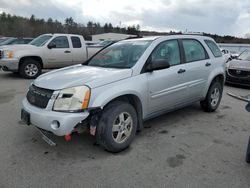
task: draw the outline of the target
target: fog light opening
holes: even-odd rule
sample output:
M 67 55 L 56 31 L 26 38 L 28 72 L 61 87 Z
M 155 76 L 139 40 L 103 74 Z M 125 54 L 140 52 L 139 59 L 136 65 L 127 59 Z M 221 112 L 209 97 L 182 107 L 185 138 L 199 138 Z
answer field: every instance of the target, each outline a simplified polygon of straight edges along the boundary
M 60 125 L 59 121 L 55 120 L 53 122 L 52 120 L 51 127 L 52 129 L 57 130 L 60 126 Z

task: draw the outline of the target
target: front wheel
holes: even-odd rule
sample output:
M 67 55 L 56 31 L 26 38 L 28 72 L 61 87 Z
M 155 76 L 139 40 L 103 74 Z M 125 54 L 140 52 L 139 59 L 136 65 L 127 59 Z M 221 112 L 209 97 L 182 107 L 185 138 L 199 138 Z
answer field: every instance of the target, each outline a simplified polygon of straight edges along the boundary
M 130 145 L 133 140 L 134 139 L 137 127 L 137 114 L 134 108 L 131 104 L 125 102 L 117 101 L 108 105 L 104 110 L 100 118 L 99 123 L 97 127 L 97 142 L 104 147 L 107 151 L 114 152 L 119 152 L 125 149 Z
M 35 60 L 33 59 L 28 59 L 24 60 L 20 66 L 19 71 L 21 76 L 25 78 L 32 79 L 37 78 L 41 73 L 41 64 Z
M 220 103 L 222 96 L 222 91 L 223 91 L 221 83 L 217 81 L 216 81 L 212 83 L 207 93 L 205 100 L 201 101 L 200 104 L 203 110 L 207 112 L 211 112 L 215 111 L 218 107 Z

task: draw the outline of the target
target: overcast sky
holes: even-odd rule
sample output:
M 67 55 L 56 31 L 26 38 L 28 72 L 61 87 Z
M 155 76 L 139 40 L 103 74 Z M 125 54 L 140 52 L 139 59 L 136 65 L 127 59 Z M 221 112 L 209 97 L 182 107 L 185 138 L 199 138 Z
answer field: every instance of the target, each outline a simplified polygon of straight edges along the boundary
M 123 26 L 135 24 L 139 24 L 143 30 L 168 31 L 172 30 L 181 31 L 208 32 L 223 35 L 234 35 L 243 37 L 246 33 L 250 33 L 250 0 L 0 0 L 0 12 L 4 11 L 8 13 L 30 17 L 32 13 L 37 17 L 46 19 L 50 17 L 62 21 L 64 21 L 66 17 L 72 17 L 76 22 L 85 23 L 90 20 L 102 23 L 111 22 L 114 26 L 121 25 Z

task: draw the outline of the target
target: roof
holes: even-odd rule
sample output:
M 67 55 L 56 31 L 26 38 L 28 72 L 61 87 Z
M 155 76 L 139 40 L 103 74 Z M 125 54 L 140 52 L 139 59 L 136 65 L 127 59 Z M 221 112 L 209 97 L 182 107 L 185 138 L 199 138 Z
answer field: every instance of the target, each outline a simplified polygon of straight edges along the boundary
M 181 39 L 185 38 L 190 39 L 201 39 L 205 40 L 203 39 L 214 40 L 211 38 L 206 36 L 196 35 L 186 35 L 180 34 L 182 35 L 173 35 L 157 36 L 151 36 L 142 38 L 130 39 L 129 39 L 125 41 L 132 40 L 139 40 L 137 41 L 142 40 L 146 41 L 145 40 L 153 41 L 153 40 L 165 38 L 166 40 L 169 39 Z
M 131 36 L 136 37 L 137 35 L 128 34 L 116 33 L 104 33 L 100 34 L 96 34 L 91 36 L 99 36 L 112 35 L 122 36 L 126 36 L 131 37 Z
M 81 35 L 74 34 L 62 33 L 46 33 L 41 35 L 48 35 L 61 36 L 66 36 L 64 35 L 69 36 L 83 36 Z
M 250 44 L 246 44 L 232 43 L 218 43 L 219 46 L 225 46 L 230 47 L 228 46 L 235 47 L 240 47 L 238 46 L 246 47 L 250 47 Z

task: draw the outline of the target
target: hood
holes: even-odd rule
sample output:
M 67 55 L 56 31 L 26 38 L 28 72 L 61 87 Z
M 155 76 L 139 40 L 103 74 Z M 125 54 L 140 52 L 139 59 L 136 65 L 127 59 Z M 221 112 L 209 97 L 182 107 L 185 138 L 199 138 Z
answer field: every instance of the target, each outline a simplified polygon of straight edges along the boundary
M 77 66 L 72 66 L 61 69 L 55 70 L 42 75 L 35 80 L 34 80 L 33 84 L 39 87 L 54 90 L 58 90 L 66 88 L 84 85 L 87 85 L 92 88 L 98 87 L 106 84 L 110 83 L 127 78 L 132 76 L 132 69 L 116 69 L 97 67 L 86 66 L 80 65 L 75 65 Z
M 23 49 L 27 50 L 32 49 L 37 49 L 37 47 L 32 45 L 26 44 L 20 44 L 16 45 L 10 45 L 0 46 L 0 49 L 3 50 L 14 50 L 12 51 L 21 50 L 25 50 Z
M 228 68 L 231 69 L 235 69 L 246 70 L 250 70 L 250 61 L 238 60 L 233 60 L 229 62 Z

